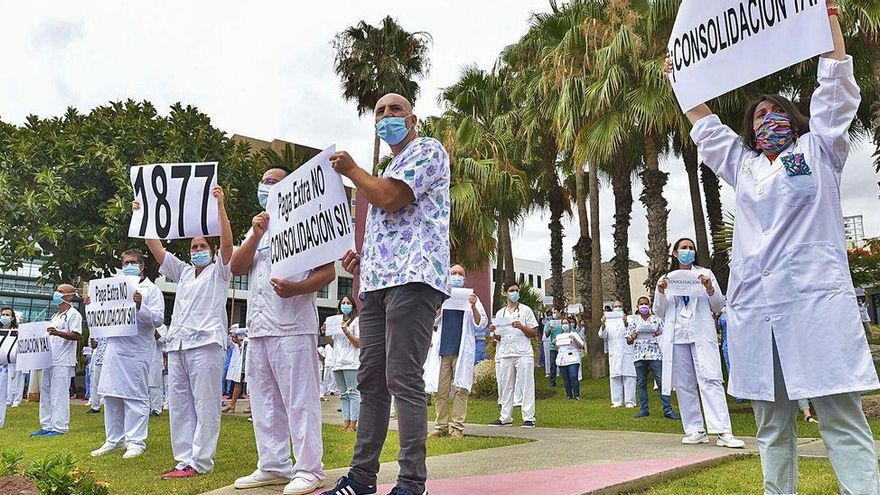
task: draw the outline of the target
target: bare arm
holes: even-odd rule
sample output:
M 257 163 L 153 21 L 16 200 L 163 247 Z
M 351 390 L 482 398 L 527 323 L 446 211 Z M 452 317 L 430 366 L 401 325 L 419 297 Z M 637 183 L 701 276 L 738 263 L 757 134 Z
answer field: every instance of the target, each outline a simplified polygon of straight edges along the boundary
M 335 269 L 333 263 L 328 263 L 316 269 L 304 280 L 300 282 L 296 282 L 274 278 L 270 280 L 276 292 L 280 297 L 285 298 L 316 292 L 331 282 L 335 276 Z
M 253 261 L 260 240 L 267 230 L 269 219 L 269 214 L 265 212 L 261 212 L 252 219 L 252 232 L 233 254 L 230 263 L 230 270 L 234 276 L 239 276 L 246 275 L 249 271 Z
M 396 211 L 413 202 L 415 198 L 412 189 L 402 181 L 378 177 L 372 175 L 359 167 L 347 152 L 342 151 L 331 154 L 330 161 L 337 172 L 349 178 L 355 185 L 358 191 L 358 195 L 363 197 L 370 203 L 387 212 Z
M 821 55 L 822 58 L 829 58 L 840 61 L 846 60 L 846 52 L 844 39 L 838 17 L 837 15 L 830 15 L 829 19 L 834 46 L 834 50 Z M 826 0 L 826 6 L 830 7 L 836 4 L 836 0 Z
M 220 238 L 220 248 L 219 252 L 224 265 L 228 264 L 233 253 L 233 242 L 231 226 L 225 207 L 225 195 L 221 186 L 216 186 L 213 192 L 214 196 L 218 201 L 218 221 L 221 229 Z

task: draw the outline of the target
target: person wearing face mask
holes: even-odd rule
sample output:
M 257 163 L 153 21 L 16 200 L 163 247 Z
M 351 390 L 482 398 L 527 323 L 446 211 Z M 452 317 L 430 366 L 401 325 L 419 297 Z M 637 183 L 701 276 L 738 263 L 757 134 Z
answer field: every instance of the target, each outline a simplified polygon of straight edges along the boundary
M 343 317 L 342 327 L 343 335 L 333 338 L 335 357 L 332 374 L 340 394 L 344 425 L 342 431 L 356 432 L 360 407 L 360 395 L 358 391 L 357 372 L 359 365 L 360 334 L 356 309 L 353 303 L 353 298 L 349 295 L 345 295 L 340 301 L 338 308 Z
M 627 318 L 621 301 L 616 300 L 612 303 L 611 311 L 602 316 L 602 326 L 597 334 L 605 341 L 605 350 L 608 355 L 611 399 L 613 408 L 622 407 L 635 408 L 635 397 L 636 372 L 633 362 L 633 348 L 627 344 Z
M 872 432 L 862 408 L 860 393 L 880 387 L 859 316 L 847 260 L 840 190 L 841 177 L 850 149 L 849 130 L 861 100 L 852 57 L 847 55 L 839 19 L 841 12 L 833 0 L 826 0 L 834 49 L 818 57 L 817 86 L 811 97 L 809 120 L 800 113 L 797 106 L 781 95 L 762 95 L 746 110 L 741 136 L 722 123 L 705 104 L 686 112 L 694 126 L 691 135 L 705 164 L 735 189 L 737 205 L 730 266 L 728 326 L 731 369 L 729 394 L 751 400 L 757 424 L 757 433 L 766 493 L 794 493 L 797 489 L 797 399 L 810 399 L 821 420 L 820 431 L 842 493 L 880 494 L 880 475 Z
M 15 408 L 19 407 L 23 397 L 25 380 L 23 372 L 16 369 L 16 364 L 13 362 L 7 365 L 8 377 L 8 384 L 7 395 L 0 394 L 0 401 L 5 400 L 6 405 Z M 0 311 L 0 328 L 13 329 L 18 329 L 18 321 L 14 311 L 12 308 L 7 307 Z M 14 353 L 12 358 L 15 358 Z
M 7 388 L 10 380 L 9 373 L 15 373 L 15 361 L 18 332 L 18 323 L 12 308 L 7 307 L 0 310 L 0 354 L 0 362 L 4 362 L 8 364 L 0 364 L 0 430 L 5 426 Z
M 658 281 L 654 299 L 653 312 L 665 321 L 661 337 L 662 371 L 662 393 L 667 396 L 674 387 L 676 392 L 685 434 L 682 444 L 694 444 L 709 443 L 707 433 L 718 435 L 716 443 L 720 447 L 743 448 L 744 443 L 732 435 L 730 418 L 724 389 L 717 335 L 713 313 L 719 312 L 724 304 L 724 298 L 720 291 L 715 277 L 711 270 L 699 266 L 694 241 L 683 237 L 674 243 L 670 265 L 670 272 L 678 270 L 691 270 L 695 271 L 704 290 L 700 296 L 667 296 L 665 292 L 669 284 L 665 276 Z M 705 428 L 700 404 L 701 399 L 705 413 Z
M 435 394 L 437 415 L 434 431 L 428 437 L 439 437 L 450 436 L 460 439 L 464 434 L 464 422 L 466 418 L 468 397 L 472 388 L 475 357 L 476 331 L 487 327 L 488 321 L 483 305 L 476 294 L 471 294 L 466 309 L 443 308 L 437 320 L 437 330 L 434 334 L 432 346 L 425 364 L 425 373 L 426 393 Z M 462 289 L 465 285 L 466 269 L 462 266 L 457 263 L 450 268 L 451 287 Z M 450 395 L 453 395 L 453 404 L 450 424 Z
M 544 332 L 544 337 L 546 338 L 548 345 L 549 381 L 550 387 L 556 387 L 557 383 L 557 377 L 560 373 L 556 364 L 558 355 L 558 351 L 555 344 L 556 337 L 564 331 L 560 322 L 561 316 L 557 313 L 553 313 L 553 319 L 548 322 Z
M 159 239 L 146 239 L 146 244 L 167 280 L 178 283 L 171 324 L 163 338 L 168 364 L 168 397 L 172 449 L 177 465 L 161 475 L 163 479 L 186 478 L 212 472 L 214 467 L 213 459 L 219 435 L 221 415 L 221 393 L 227 329 L 226 299 L 228 287 L 232 276 L 229 265 L 233 249 L 231 228 L 225 207 L 223 189 L 217 185 L 212 192 L 217 201 L 220 230 L 220 245 L 218 253 L 212 238 L 195 237 L 190 240 L 190 263 L 185 262 L 166 250 Z M 140 207 L 135 201 L 133 208 Z
M 77 343 L 82 333 L 82 316 L 71 304 L 76 295 L 76 289 L 70 284 L 60 284 L 53 294 L 52 305 L 58 309 L 50 320 L 48 331 L 53 365 L 43 370 L 40 388 L 40 429 L 30 435 L 37 436 L 53 437 L 68 433 L 70 418 L 70 397 L 69 390 L 70 380 L 74 375 Z
M 106 351 L 97 392 L 103 397 L 104 405 L 106 441 L 101 447 L 91 452 L 92 457 L 104 455 L 119 449 L 125 448 L 124 459 L 136 457 L 145 452 L 149 416 L 148 373 L 151 360 L 154 354 L 156 328 L 163 324 L 165 307 L 164 296 L 157 286 L 144 275 L 145 259 L 140 249 L 129 249 L 122 253 L 122 275 L 139 278 L 137 289 L 132 296 L 136 307 L 137 335 L 106 338 Z M 84 298 L 84 305 L 90 305 L 90 296 Z
M 495 314 L 496 318 L 513 318 L 512 328 L 517 332 L 502 335 L 497 332 L 494 324 L 489 326 L 491 335 L 497 342 L 496 355 L 500 356 L 501 381 L 498 385 L 501 407 L 500 418 L 489 425 L 491 426 L 511 426 L 516 382 L 522 380 L 522 408 L 523 428 L 532 428 L 536 427 L 535 412 L 534 353 L 530 340 L 538 335 L 538 323 L 531 308 L 519 303 L 520 293 L 519 285 L 514 282 L 507 282 L 503 291 L 508 303 Z
M 359 276 L 359 296 L 364 301 L 360 315 L 361 363 L 358 378 L 362 398 L 357 439 L 349 474 L 339 479 L 327 495 L 360 495 L 374 493 L 380 457 L 387 433 L 393 395 L 399 426 L 399 475 L 392 493 L 396 495 L 423 495 L 427 478 L 425 447 L 427 432 L 427 396 L 424 392 L 424 364 L 430 347 L 436 311 L 450 294 L 449 270 L 450 176 L 449 157 L 441 142 L 429 137 L 419 137 L 416 130 L 418 122 L 408 99 L 396 94 L 388 94 L 379 99 L 375 107 L 376 132 L 388 144 L 394 157 L 379 176 L 374 176 L 357 165 L 347 152 L 341 150 L 330 157 L 334 170 L 350 179 L 357 188 L 359 204 L 368 203 L 361 255 L 351 250 L 342 257 L 344 270 Z
M 584 346 L 584 342 L 581 336 L 575 331 L 568 318 L 564 318 L 561 322 L 560 328 L 561 332 L 554 339 L 555 347 L 557 351 L 556 356 L 556 363 L 559 368 L 563 378 L 566 394 L 568 400 L 580 400 L 580 378 L 579 374 Z
M 651 301 L 647 296 L 642 296 L 637 300 L 638 311 L 635 317 L 629 318 L 627 327 L 628 335 L 626 343 L 634 347 L 633 358 L 636 371 L 638 395 L 641 410 L 634 416 L 638 419 L 649 416 L 649 406 L 647 385 L 648 372 L 651 372 L 658 389 L 662 386 L 662 354 L 657 339 L 663 332 L 663 321 L 651 313 Z M 664 417 L 677 420 L 681 418 L 672 410 L 670 397 L 658 391 L 663 409 Z
M 323 450 L 320 396 L 319 360 L 316 351 L 319 333 L 316 293 L 335 279 L 335 270 L 332 262 L 284 279 L 272 278 L 268 212 L 264 211 L 252 218 L 252 226 L 245 239 L 232 256 L 231 269 L 234 276 L 248 275 L 249 291 L 247 314 L 249 367 L 247 376 L 258 461 L 252 474 L 238 478 L 233 486 L 242 489 L 273 485 L 285 485 L 282 492 L 286 495 L 304 494 L 313 492 L 326 478 L 322 463 Z M 267 187 L 283 180 L 290 171 L 274 167 L 265 172 L 257 189 L 258 199 L 264 209 L 268 203 Z M 291 442 L 295 461 L 291 457 Z
M 87 385 L 89 388 L 89 409 L 85 412 L 88 414 L 96 414 L 101 412 L 100 408 L 103 403 L 99 390 L 100 379 L 103 368 L 103 362 L 106 354 L 107 338 L 90 338 L 89 343 L 92 351 L 89 363 L 91 370 Z

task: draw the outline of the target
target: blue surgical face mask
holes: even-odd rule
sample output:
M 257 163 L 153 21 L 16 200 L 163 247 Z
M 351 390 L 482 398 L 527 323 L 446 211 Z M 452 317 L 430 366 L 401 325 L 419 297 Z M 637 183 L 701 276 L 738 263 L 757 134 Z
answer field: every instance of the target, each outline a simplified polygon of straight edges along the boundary
M 354 307 L 350 304 L 340 304 L 340 309 L 343 314 L 344 315 L 348 315 L 352 312 L 353 308 Z
M 64 303 L 68 303 L 63 298 L 63 294 L 57 291 L 53 292 L 52 305 L 56 307 L 59 306 Z
M 683 249 L 679 249 L 677 257 L 678 261 L 683 265 L 691 265 L 695 262 L 696 252 L 693 250 Z
M 511 291 L 513 292 L 509 292 L 507 296 L 509 301 L 515 303 L 519 301 L 520 295 L 518 291 Z
M 269 190 L 271 189 L 271 185 L 260 183 L 257 189 L 257 195 L 259 203 L 264 210 L 267 205 L 269 197 Z
M 204 267 L 208 265 L 211 261 L 211 254 L 209 250 L 202 250 L 200 251 L 195 251 L 191 252 L 191 260 L 193 264 L 198 267 Z
M 450 280 L 452 287 L 459 288 L 463 288 L 464 286 L 465 280 L 464 276 L 454 274 L 450 276 Z
M 405 139 L 409 133 L 409 129 L 406 124 L 406 117 L 385 117 L 376 124 L 377 133 L 381 139 L 390 145 L 397 145 Z
M 563 331 L 564 332 L 568 332 L 570 329 L 570 325 L 568 324 L 563 324 L 562 323 L 561 328 Z
M 140 276 L 140 265 L 137 263 L 129 263 L 123 265 L 122 270 L 123 274 L 127 276 Z
M 12 316 L 7 315 L 4 315 L 0 316 L 0 323 L 4 326 L 10 325 L 12 321 Z

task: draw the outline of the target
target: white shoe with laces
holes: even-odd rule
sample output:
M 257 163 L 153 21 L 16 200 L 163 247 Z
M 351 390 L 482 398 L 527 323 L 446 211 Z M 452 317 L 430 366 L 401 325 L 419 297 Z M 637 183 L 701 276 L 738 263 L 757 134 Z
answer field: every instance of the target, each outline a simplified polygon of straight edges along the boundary
M 283 491 L 283 495 L 302 495 L 309 494 L 316 490 L 321 485 L 321 481 L 317 477 L 310 473 L 300 471 L 296 473 L 293 478 L 285 487 Z
M 689 445 L 705 444 L 709 442 L 709 439 L 705 431 L 698 431 L 685 435 L 682 439 L 682 444 Z
M 115 445 L 108 442 L 105 442 L 101 447 L 91 452 L 90 454 L 92 457 L 96 457 L 101 456 L 107 454 L 116 450 L 122 449 L 125 447 L 123 444 Z
M 735 448 L 737 449 L 745 447 L 745 443 L 741 440 L 737 438 L 730 433 L 724 433 L 719 435 L 717 439 L 716 445 L 720 447 Z
M 122 455 L 123 459 L 128 459 L 136 457 L 141 455 L 145 451 L 145 447 L 143 447 L 136 445 L 132 445 L 127 447 L 126 452 Z
M 238 478 L 234 483 L 234 487 L 237 489 L 247 489 L 273 485 L 279 485 L 288 483 L 290 479 L 286 477 L 278 475 L 274 473 L 266 472 L 257 469 L 250 475 Z

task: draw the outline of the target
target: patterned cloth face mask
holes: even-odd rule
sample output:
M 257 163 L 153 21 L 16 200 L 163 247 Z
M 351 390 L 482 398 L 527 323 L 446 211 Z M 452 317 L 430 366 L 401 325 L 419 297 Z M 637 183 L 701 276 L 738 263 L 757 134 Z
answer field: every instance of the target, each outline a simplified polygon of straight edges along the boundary
M 767 113 L 761 125 L 755 132 L 756 147 L 765 152 L 773 154 L 778 154 L 787 148 L 795 138 L 790 118 L 782 113 Z

